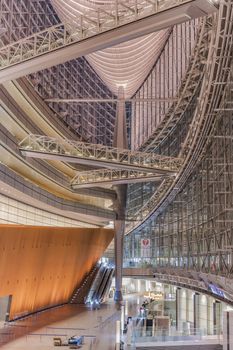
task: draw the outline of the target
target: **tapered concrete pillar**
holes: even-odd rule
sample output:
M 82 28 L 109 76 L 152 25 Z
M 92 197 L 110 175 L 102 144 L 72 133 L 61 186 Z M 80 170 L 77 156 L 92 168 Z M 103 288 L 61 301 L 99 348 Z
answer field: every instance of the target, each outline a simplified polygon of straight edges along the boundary
M 124 87 L 120 86 L 118 90 L 118 94 L 117 109 L 116 121 L 114 133 L 113 144 L 114 147 L 126 149 L 128 148 L 127 131 L 126 124 L 125 103 Z
M 125 225 L 126 196 L 127 189 L 127 185 L 118 185 L 114 186 L 117 196 L 114 204 L 114 208 L 116 213 L 116 219 L 114 224 L 115 228 L 115 287 L 116 285 L 114 300 L 118 302 L 122 300 L 122 274 L 123 252 L 124 233 Z M 117 112 L 115 129 L 114 136 L 113 146 L 119 148 L 128 148 L 127 135 L 125 110 L 124 91 L 124 87 L 119 87 L 118 93 Z
M 117 301 L 121 301 L 122 299 L 122 273 L 123 253 L 123 244 L 124 234 L 125 222 L 122 220 L 115 220 L 114 227 L 115 225 L 115 235 L 114 239 L 115 243 L 115 291 L 114 300 Z

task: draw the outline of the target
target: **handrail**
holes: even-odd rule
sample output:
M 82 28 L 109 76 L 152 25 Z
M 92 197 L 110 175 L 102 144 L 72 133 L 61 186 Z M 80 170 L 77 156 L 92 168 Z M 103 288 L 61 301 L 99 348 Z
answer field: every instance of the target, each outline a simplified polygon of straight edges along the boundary
M 84 171 L 78 172 L 75 176 L 71 181 L 71 186 L 73 189 L 94 187 L 93 185 L 99 186 L 107 184 L 121 183 L 129 183 L 154 181 L 158 180 L 159 182 L 164 177 L 161 175 L 157 175 L 142 171 L 128 170 L 106 169 L 99 169 L 101 170 Z M 166 176 L 168 175 L 163 175 Z
M 177 172 L 180 168 L 182 161 L 181 159 L 173 157 L 161 156 L 161 155 L 111 147 L 104 146 L 99 144 L 94 144 L 64 139 L 59 139 L 42 135 L 29 135 L 19 143 L 19 147 L 22 153 L 32 157 L 35 155 L 44 159 L 46 154 L 55 158 L 55 156 L 62 156 L 64 161 L 72 162 L 72 157 L 76 159 L 83 160 L 89 164 L 96 162 L 100 165 L 103 164 L 108 165 L 109 168 L 120 168 L 125 169 L 129 168 L 143 170 L 149 172 L 161 172 L 170 173 Z
M 118 1 L 117 0 L 111 5 L 109 5 L 108 9 L 97 8 L 96 10 L 86 12 L 86 13 L 79 16 L 74 23 L 60 23 L 46 29 L 3 47 L 0 50 L 0 70 L 10 66 L 30 59 L 51 51 L 57 50 L 59 48 L 68 46 L 74 43 L 103 32 L 117 28 L 128 23 L 134 22 L 138 20 L 167 10 L 184 4 L 193 3 L 193 0 L 136 0 Z

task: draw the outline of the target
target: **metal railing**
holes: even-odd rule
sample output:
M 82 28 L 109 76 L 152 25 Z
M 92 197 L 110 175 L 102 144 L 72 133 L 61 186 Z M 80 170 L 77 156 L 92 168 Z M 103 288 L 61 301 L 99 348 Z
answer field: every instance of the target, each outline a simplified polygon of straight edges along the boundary
M 170 329 L 157 328 L 152 326 L 148 327 L 140 327 L 136 326 L 133 328 L 132 341 L 133 344 L 149 343 L 153 343 L 182 342 L 190 342 L 188 343 L 194 342 L 199 345 L 201 344 L 205 345 L 212 344 L 221 344 L 223 338 L 218 328 L 213 329 L 213 335 L 208 335 L 207 329 L 203 328 L 193 328 L 180 331 L 175 330 L 172 326 Z M 219 332 L 215 335 L 214 332 Z
M 74 162 L 85 160 L 83 163 L 90 165 L 95 164 L 99 166 L 104 166 L 109 168 L 136 169 L 141 169 L 146 172 L 163 173 L 175 173 L 181 168 L 182 159 L 135 151 L 133 151 L 111 147 L 107 147 L 102 145 L 69 140 L 65 139 L 61 140 L 52 137 L 37 135 L 29 135 L 19 143 L 20 152 L 28 156 L 42 158 L 46 158 L 46 154 L 51 158 L 55 159 L 59 156 L 61 156 L 63 161 Z
M 110 5 L 105 9 L 101 8 L 88 12 L 76 18 L 75 24 L 58 24 L 49 28 L 1 48 L 0 51 L 0 70 L 13 65 L 20 63 L 47 53 L 73 44 L 87 38 L 113 29 L 129 23 L 137 21 L 142 18 L 144 18 L 187 3 L 193 3 L 193 0 L 136 0 L 118 1 L 116 0 L 114 4 Z
M 81 188 L 86 188 L 96 186 L 109 184 L 111 185 L 116 184 L 137 183 L 135 182 L 161 181 L 162 179 L 161 175 L 158 175 L 146 172 L 141 171 L 129 170 L 102 169 L 99 170 L 85 171 L 77 173 L 77 175 L 72 179 L 71 184 L 72 188 L 76 189 Z

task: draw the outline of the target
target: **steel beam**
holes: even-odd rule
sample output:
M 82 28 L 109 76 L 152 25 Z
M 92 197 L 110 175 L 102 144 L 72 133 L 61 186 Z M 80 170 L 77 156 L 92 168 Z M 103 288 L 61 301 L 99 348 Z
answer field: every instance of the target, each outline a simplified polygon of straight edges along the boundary
M 162 174 L 175 174 L 180 168 L 182 163 L 182 159 L 157 155 L 150 153 L 146 153 L 124 149 L 120 149 L 112 147 L 108 147 L 97 144 L 92 144 L 64 139 L 60 140 L 52 137 L 37 135 L 30 135 L 20 142 L 19 147 L 22 154 L 28 157 L 57 160 L 82 164 L 93 165 L 99 167 L 113 168 L 111 169 L 138 170 L 151 173 Z
M 117 99 L 109 98 L 72 98 L 68 99 L 56 98 L 48 98 L 50 99 L 45 99 L 46 102 L 51 103 L 116 103 L 120 100 Z M 144 103 L 153 102 L 157 103 L 164 102 L 174 102 L 178 100 L 178 98 L 134 98 L 130 99 L 122 99 L 121 101 L 127 102 L 138 103 Z
M 109 16 L 106 11 L 99 10 L 80 16 L 80 26 L 75 28 L 67 24 L 59 24 L 11 44 L 0 49 L 0 83 L 18 78 L 26 75 L 91 53 L 151 33 L 191 19 L 207 15 L 216 12 L 217 8 L 213 3 L 208 0 L 168 0 L 154 1 L 134 0 L 129 3 L 129 10 L 121 2 L 117 1 L 115 8 Z
M 110 185 L 124 184 L 144 182 L 159 182 L 167 175 L 159 176 L 153 173 L 144 172 L 138 171 L 116 170 L 110 169 L 101 169 L 99 170 L 89 171 L 85 172 L 81 172 L 76 175 L 71 182 L 71 185 L 73 189 L 85 188 L 89 188 Z

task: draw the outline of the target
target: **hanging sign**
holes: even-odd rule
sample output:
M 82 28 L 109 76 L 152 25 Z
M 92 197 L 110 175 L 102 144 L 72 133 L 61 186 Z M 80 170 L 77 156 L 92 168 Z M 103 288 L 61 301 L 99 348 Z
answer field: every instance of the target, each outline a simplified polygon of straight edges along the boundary
M 151 245 L 151 240 L 148 238 L 144 238 L 142 239 L 141 240 L 141 257 L 150 257 Z

